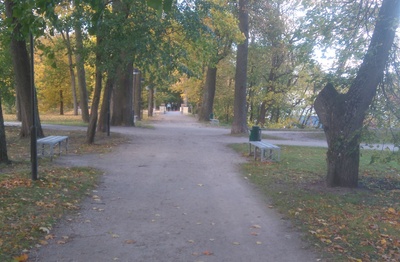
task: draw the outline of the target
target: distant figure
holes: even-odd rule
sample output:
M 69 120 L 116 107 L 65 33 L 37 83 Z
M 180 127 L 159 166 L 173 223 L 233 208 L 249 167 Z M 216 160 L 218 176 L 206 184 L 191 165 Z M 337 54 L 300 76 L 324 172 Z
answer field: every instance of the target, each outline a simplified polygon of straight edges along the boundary
M 170 111 L 171 109 L 171 104 L 169 102 L 167 105 L 167 111 Z

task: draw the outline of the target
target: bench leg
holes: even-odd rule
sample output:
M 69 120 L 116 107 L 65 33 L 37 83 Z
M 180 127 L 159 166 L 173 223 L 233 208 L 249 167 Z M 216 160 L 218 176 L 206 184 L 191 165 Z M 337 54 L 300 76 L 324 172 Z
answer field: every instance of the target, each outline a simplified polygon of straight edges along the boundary
M 61 156 L 61 145 L 62 141 L 61 140 L 58 144 L 59 148 L 59 156 Z
M 265 149 L 260 149 L 260 160 L 261 162 L 265 161 Z
M 66 151 L 66 154 L 68 154 L 68 137 L 65 142 L 66 143 L 65 147 Z

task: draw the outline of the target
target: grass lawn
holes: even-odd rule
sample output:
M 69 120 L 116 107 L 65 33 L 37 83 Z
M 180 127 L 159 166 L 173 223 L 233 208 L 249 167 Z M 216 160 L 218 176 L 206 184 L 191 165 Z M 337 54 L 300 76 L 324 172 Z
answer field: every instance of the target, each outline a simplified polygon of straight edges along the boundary
M 82 122 L 82 116 L 80 115 L 76 116 L 70 113 L 67 113 L 63 115 L 62 116 L 58 114 L 42 114 L 40 115 L 40 119 L 42 124 L 55 124 L 64 125 L 83 126 L 87 126 L 87 123 Z M 4 121 L 17 121 L 15 114 L 4 114 Z
M 73 212 L 79 210 L 79 204 L 83 197 L 92 195 L 101 175 L 100 171 L 90 168 L 64 167 L 57 166 L 47 158 L 39 158 L 38 165 L 39 180 L 31 181 L 30 146 L 29 138 L 22 139 L 18 137 L 19 127 L 6 127 L 6 132 L 8 155 L 13 164 L 8 165 L 0 164 L 0 261 L 26 261 L 28 257 L 27 252 L 33 247 L 47 244 L 47 240 L 54 237 L 48 232 L 58 219 L 68 212 Z M 114 147 L 126 139 L 117 134 L 112 134 L 110 138 L 101 133 L 96 133 L 96 145 L 85 145 L 86 131 L 76 131 L 44 130 L 46 135 L 69 135 L 69 153 L 73 154 L 100 153 L 106 153 L 111 151 Z
M 369 164 L 372 155 L 377 153 L 368 150 L 362 151 L 360 171 L 360 187 L 357 189 L 327 188 L 325 184 L 326 164 L 325 159 L 326 149 L 321 148 L 282 146 L 281 162 L 254 162 L 253 158 L 248 156 L 248 144 L 242 144 L 232 146 L 250 160 L 242 166 L 244 177 L 257 185 L 271 201 L 268 205 L 278 210 L 285 217 L 292 220 L 299 230 L 304 232 L 308 241 L 317 247 L 331 261 L 400 261 L 400 166 L 398 162 Z

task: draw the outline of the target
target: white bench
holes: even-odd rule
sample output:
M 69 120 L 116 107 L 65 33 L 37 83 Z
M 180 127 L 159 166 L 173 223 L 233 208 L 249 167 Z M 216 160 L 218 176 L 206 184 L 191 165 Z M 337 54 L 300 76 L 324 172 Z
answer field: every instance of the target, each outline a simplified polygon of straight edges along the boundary
M 257 157 L 257 148 L 261 149 L 260 150 L 260 160 L 262 161 L 267 160 L 276 161 L 280 161 L 280 147 L 277 146 L 272 144 L 260 141 L 249 141 L 249 155 L 253 154 L 252 153 L 252 145 L 254 148 L 254 158 L 256 161 Z
M 68 153 L 68 136 L 49 136 L 47 137 L 41 138 L 37 140 L 37 147 L 38 151 L 42 156 L 49 155 L 52 161 L 54 153 L 54 149 L 58 144 L 58 148 L 59 154 L 60 156 L 62 151 L 61 149 L 61 145 L 64 144 L 66 153 Z
M 213 125 L 219 125 L 219 120 L 217 119 L 210 119 L 210 124 Z

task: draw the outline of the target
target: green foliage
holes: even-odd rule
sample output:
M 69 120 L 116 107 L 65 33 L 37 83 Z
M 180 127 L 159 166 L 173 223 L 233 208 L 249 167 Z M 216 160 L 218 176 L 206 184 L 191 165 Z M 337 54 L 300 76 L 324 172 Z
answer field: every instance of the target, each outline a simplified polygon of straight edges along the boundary
M 38 95 L 39 109 L 45 112 L 59 107 L 62 101 L 64 108 L 71 108 L 73 102 L 71 93 L 69 69 L 68 59 L 66 55 L 64 42 L 59 35 L 51 40 L 43 38 L 42 37 L 40 46 L 42 51 L 35 56 L 35 82 Z
M 1 74 L 0 81 L 0 99 L 2 99 L 3 105 L 6 113 L 11 112 L 13 107 L 15 103 L 15 96 L 14 83 L 12 65 L 10 54 L 7 47 L 3 44 L 6 42 L 2 41 L 0 43 L 0 76 Z

